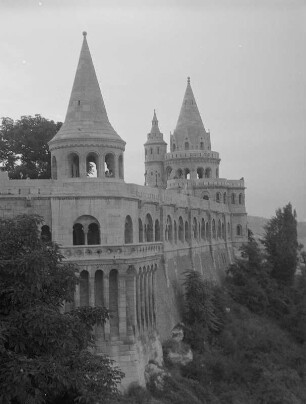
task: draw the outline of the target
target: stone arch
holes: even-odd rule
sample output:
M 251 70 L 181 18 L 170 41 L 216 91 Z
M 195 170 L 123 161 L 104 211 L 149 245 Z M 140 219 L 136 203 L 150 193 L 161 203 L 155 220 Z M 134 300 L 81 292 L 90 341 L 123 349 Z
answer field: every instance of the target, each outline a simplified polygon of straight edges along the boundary
M 94 281 L 95 291 L 95 306 L 104 306 L 104 272 L 101 270 L 96 270 L 95 275 Z
M 40 236 L 42 241 L 47 242 L 51 242 L 52 237 L 51 234 L 50 227 L 47 225 L 43 225 L 41 228 Z
M 218 221 L 217 236 L 219 238 L 223 237 L 222 236 L 222 228 L 220 218 Z
M 139 217 L 138 222 L 138 229 L 139 239 L 139 243 L 143 243 L 143 224 L 141 219 Z
M 51 176 L 53 180 L 57 180 L 57 161 L 55 156 L 52 157 L 51 166 Z
M 105 156 L 104 162 L 105 176 L 106 177 L 110 178 L 111 177 L 115 177 L 115 158 L 113 153 L 107 153 Z
M 89 275 L 88 271 L 84 270 L 83 269 L 80 273 L 79 279 L 80 299 L 80 305 L 81 307 L 85 306 L 89 306 Z
M 227 202 L 227 194 L 228 193 L 224 192 L 223 197 L 223 203 L 226 204 Z
M 166 172 L 167 179 L 171 179 L 170 178 L 172 172 L 172 169 L 169 165 L 168 167 L 167 165 Z
M 155 241 L 160 241 L 160 224 L 158 219 L 156 219 L 155 222 Z
M 221 202 L 221 194 L 222 193 L 218 192 L 216 194 L 216 202 L 219 203 Z
M 123 179 L 124 177 L 124 172 L 123 159 L 123 155 L 121 155 L 123 154 L 119 155 L 118 160 L 119 176 L 120 179 Z
M 242 227 L 239 223 L 236 228 L 236 235 L 238 236 L 242 236 L 243 235 L 242 232 Z
M 204 150 L 204 141 L 203 143 L 202 138 L 200 144 L 200 149 L 203 150 Z
M 73 228 L 73 245 L 85 245 L 100 244 L 100 226 L 98 220 L 92 216 L 88 215 L 83 215 L 78 218 L 74 223 Z
M 145 218 L 145 224 L 144 228 L 145 238 L 145 242 L 153 242 L 153 223 L 151 215 L 148 213 Z
M 91 152 L 87 154 L 86 159 L 86 170 L 87 176 L 92 178 L 96 178 L 100 176 L 99 167 L 99 157 L 96 153 L 92 152 Z
M 80 177 L 79 162 L 79 155 L 73 152 L 69 154 L 67 159 L 68 161 L 68 176 L 71 178 L 76 178 Z
M 178 179 L 184 178 L 183 177 L 183 171 L 180 167 L 179 169 L 177 169 L 175 177 Z
M 197 239 L 198 237 L 198 229 L 197 220 L 194 216 L 193 221 L 193 235 L 194 239 Z
M 202 218 L 201 223 L 201 239 L 205 239 L 205 222 L 204 218 Z
M 109 274 L 109 302 L 110 320 L 109 318 L 110 324 L 110 331 L 111 335 L 118 335 L 119 333 L 119 316 L 118 293 L 118 270 L 116 269 L 112 269 Z
M 204 171 L 203 167 L 198 167 L 197 170 L 197 179 L 201 179 L 204 178 Z
M 173 231 L 172 224 L 172 220 L 170 215 L 168 215 L 166 220 L 165 233 L 165 241 L 167 241 L 172 242 L 173 238 Z
M 181 242 L 184 242 L 184 223 L 182 218 L 180 215 L 179 220 L 178 233 L 178 237 Z
M 190 169 L 189 168 L 185 168 L 184 171 L 184 178 L 186 179 L 190 179 Z
M 204 191 L 202 194 L 202 199 L 207 200 L 211 199 L 210 198 L 209 192 L 208 191 Z
M 204 176 L 205 174 L 205 178 L 211 178 L 211 175 L 212 171 L 210 167 L 208 167 L 205 169 Z
M 189 230 L 189 225 L 188 221 L 185 221 L 185 241 L 188 241 L 190 239 Z
M 177 244 L 177 223 L 175 219 L 174 221 L 174 232 L 173 230 L 174 236 L 174 243 Z
M 238 201 L 239 199 L 239 204 L 242 205 L 243 203 L 243 194 L 241 193 L 240 192 L 239 197 Z
M 215 219 L 213 219 L 212 222 L 212 236 L 215 240 L 216 238 L 216 228 Z
M 237 194 L 233 193 L 231 195 L 231 203 L 234 204 L 236 203 L 236 195 Z
M 124 240 L 125 244 L 129 244 L 133 243 L 133 223 L 131 218 L 128 214 L 125 219 L 124 237 Z

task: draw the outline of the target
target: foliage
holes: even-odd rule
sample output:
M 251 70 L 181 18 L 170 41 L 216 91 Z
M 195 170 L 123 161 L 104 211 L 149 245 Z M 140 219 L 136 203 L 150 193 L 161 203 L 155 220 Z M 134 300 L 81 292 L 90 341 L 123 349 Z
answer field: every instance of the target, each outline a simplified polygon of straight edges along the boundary
M 0 359 L 1 363 L 0 374 L 0 402 L 7 403 L 71 403 L 75 401 L 82 403 L 104 402 L 105 398 L 117 395 L 117 383 L 122 379 L 122 373 L 113 367 L 109 359 L 92 354 L 94 339 L 92 331 L 95 324 L 102 324 L 108 317 L 108 311 L 102 307 L 91 308 L 82 307 L 63 314 L 62 301 L 73 301 L 74 287 L 78 281 L 75 267 L 62 263 L 58 246 L 40 240 L 38 230 L 41 219 L 36 216 L 19 216 L 13 219 L 0 219 Z
M 272 267 L 271 275 L 280 283 L 289 285 L 293 283 L 295 273 L 298 260 L 298 251 L 299 247 L 297 239 L 297 229 L 296 212 L 292 210 L 292 206 L 289 202 L 283 209 L 277 209 L 275 217 L 271 218 L 265 227 L 265 233 L 263 241 L 267 254 L 267 258 Z
M 51 162 L 50 153 L 48 147 L 48 143 L 58 131 L 61 127 L 62 123 L 49 120 L 38 115 L 33 116 L 23 116 L 18 120 L 15 121 L 6 117 L 2 119 L 0 130 L 0 165 L 9 172 L 9 178 L 34 178 L 47 179 L 51 177 Z

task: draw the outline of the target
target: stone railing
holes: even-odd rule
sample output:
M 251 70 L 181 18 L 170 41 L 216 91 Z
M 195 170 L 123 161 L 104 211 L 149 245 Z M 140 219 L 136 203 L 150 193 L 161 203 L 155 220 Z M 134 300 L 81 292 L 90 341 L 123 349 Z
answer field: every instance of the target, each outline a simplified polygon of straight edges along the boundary
M 218 152 L 210 151 L 173 151 L 175 152 L 167 153 L 165 156 L 165 160 L 170 160 L 178 158 L 191 158 L 189 157 L 198 158 L 206 158 L 219 159 L 219 154 Z
M 218 187 L 227 188 L 244 188 L 244 180 L 229 180 L 221 178 L 214 178 L 210 179 L 199 179 L 195 180 L 185 179 L 173 179 L 167 181 L 167 189 L 179 188 L 183 189 L 200 188 L 220 188 Z
M 147 243 L 132 244 L 118 245 L 81 245 L 65 246 L 61 247 L 61 252 L 66 260 L 86 260 L 107 259 L 114 260 L 112 259 L 140 258 L 144 257 L 155 256 L 163 253 L 163 242 L 149 242 Z

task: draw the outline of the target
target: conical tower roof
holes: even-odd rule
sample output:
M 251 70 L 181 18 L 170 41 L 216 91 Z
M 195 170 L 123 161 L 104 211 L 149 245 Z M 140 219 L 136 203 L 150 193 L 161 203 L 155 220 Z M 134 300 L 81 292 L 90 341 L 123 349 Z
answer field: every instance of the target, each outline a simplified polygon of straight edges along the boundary
M 150 132 L 147 136 L 147 141 L 145 144 L 145 145 L 153 143 L 166 144 L 167 144 L 163 139 L 163 135 L 160 131 L 157 118 L 155 109 L 154 108 L 154 113 L 153 115 L 151 131 Z
M 51 147 L 54 143 L 81 140 L 111 140 L 117 142 L 125 143 L 116 132 L 109 121 L 99 85 L 92 60 L 86 37 L 86 32 L 83 32 L 83 42 L 71 94 L 65 121 L 60 130 L 50 142 Z
M 181 148 L 184 143 L 187 139 L 191 143 L 191 147 L 196 145 L 200 143 L 201 138 L 205 139 L 207 137 L 207 133 L 205 130 L 197 105 L 191 86 L 190 82 L 190 78 L 188 76 L 187 83 L 187 87 L 184 96 L 182 105 L 176 127 L 173 134 L 174 138 L 178 147 Z

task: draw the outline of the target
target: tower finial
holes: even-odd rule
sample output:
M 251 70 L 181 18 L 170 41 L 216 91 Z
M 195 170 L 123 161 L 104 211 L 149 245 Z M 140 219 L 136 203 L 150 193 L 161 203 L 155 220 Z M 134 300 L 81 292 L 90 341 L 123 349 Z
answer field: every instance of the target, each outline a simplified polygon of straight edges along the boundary
M 86 30 L 85 32 L 84 30 L 83 33 L 82 33 L 84 37 L 85 39 L 87 35 L 87 34 Z
M 190 84 L 190 77 L 188 75 L 187 80 L 187 84 Z

